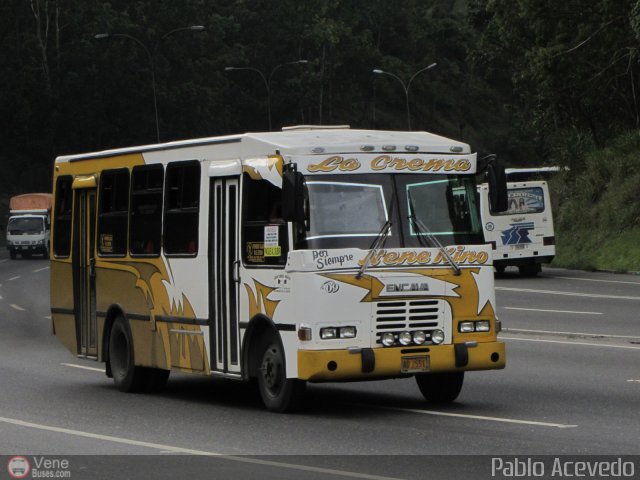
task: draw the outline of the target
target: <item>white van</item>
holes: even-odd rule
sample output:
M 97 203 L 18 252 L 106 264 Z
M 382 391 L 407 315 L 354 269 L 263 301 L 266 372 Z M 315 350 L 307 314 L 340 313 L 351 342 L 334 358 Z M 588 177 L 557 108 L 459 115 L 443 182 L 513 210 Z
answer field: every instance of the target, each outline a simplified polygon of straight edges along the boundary
M 481 216 L 485 241 L 493 246 L 494 267 L 498 273 L 502 273 L 507 266 L 517 266 L 522 275 L 535 276 L 541 269 L 541 264 L 551 262 L 555 255 L 555 242 L 552 211 L 547 181 L 521 181 L 507 183 L 508 193 L 508 211 L 494 214 L 490 209 L 487 184 L 479 185 Z

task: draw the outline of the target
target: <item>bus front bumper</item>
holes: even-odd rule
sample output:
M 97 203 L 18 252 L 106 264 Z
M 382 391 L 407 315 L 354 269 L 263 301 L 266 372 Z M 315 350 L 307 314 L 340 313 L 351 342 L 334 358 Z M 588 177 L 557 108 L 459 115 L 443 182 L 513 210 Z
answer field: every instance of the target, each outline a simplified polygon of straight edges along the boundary
M 314 382 L 349 380 L 357 380 L 400 377 L 425 372 L 463 371 L 501 369 L 505 367 L 505 344 L 501 342 L 470 342 L 466 343 L 420 347 L 365 348 L 338 350 L 298 350 L 298 379 Z

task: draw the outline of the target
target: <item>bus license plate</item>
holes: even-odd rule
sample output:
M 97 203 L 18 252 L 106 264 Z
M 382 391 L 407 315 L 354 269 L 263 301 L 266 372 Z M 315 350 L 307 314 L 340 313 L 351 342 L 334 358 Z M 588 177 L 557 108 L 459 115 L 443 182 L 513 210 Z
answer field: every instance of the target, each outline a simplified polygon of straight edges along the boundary
M 429 371 L 430 362 L 429 360 L 429 356 L 423 356 L 401 357 L 401 372 L 405 373 L 416 372 L 424 372 Z

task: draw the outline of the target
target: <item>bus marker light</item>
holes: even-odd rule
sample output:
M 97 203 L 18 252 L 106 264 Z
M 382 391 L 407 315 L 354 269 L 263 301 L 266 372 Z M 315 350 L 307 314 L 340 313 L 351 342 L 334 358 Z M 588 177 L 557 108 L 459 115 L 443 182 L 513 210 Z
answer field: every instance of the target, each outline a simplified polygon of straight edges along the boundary
M 395 338 L 393 334 L 388 332 L 383 334 L 381 338 L 381 342 L 384 346 L 388 347 L 393 345 L 395 342 Z
M 431 331 L 431 340 L 433 344 L 440 344 L 445 341 L 444 340 L 445 336 L 443 331 L 438 329 Z
M 399 342 L 403 345 L 408 345 L 412 343 L 412 336 L 411 332 L 405 331 L 401 333 L 400 333 L 398 337 Z
M 413 333 L 413 342 L 418 345 L 425 343 L 426 339 L 426 334 L 422 331 L 417 331 Z

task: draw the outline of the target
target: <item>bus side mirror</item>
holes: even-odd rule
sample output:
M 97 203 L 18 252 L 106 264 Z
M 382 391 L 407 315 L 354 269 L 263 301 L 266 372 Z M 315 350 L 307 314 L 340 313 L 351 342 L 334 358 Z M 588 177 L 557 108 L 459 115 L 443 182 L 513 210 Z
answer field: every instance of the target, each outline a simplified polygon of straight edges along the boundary
M 502 166 L 492 162 L 488 167 L 487 173 L 489 188 L 489 194 L 490 208 L 492 213 L 496 213 L 505 212 L 508 208 L 507 186 L 505 168 Z
M 282 193 L 282 213 L 284 221 L 296 222 L 300 228 L 303 226 L 308 231 L 308 210 L 307 206 L 308 200 L 305 193 L 306 189 L 302 173 L 294 170 L 287 170 L 283 172 Z

